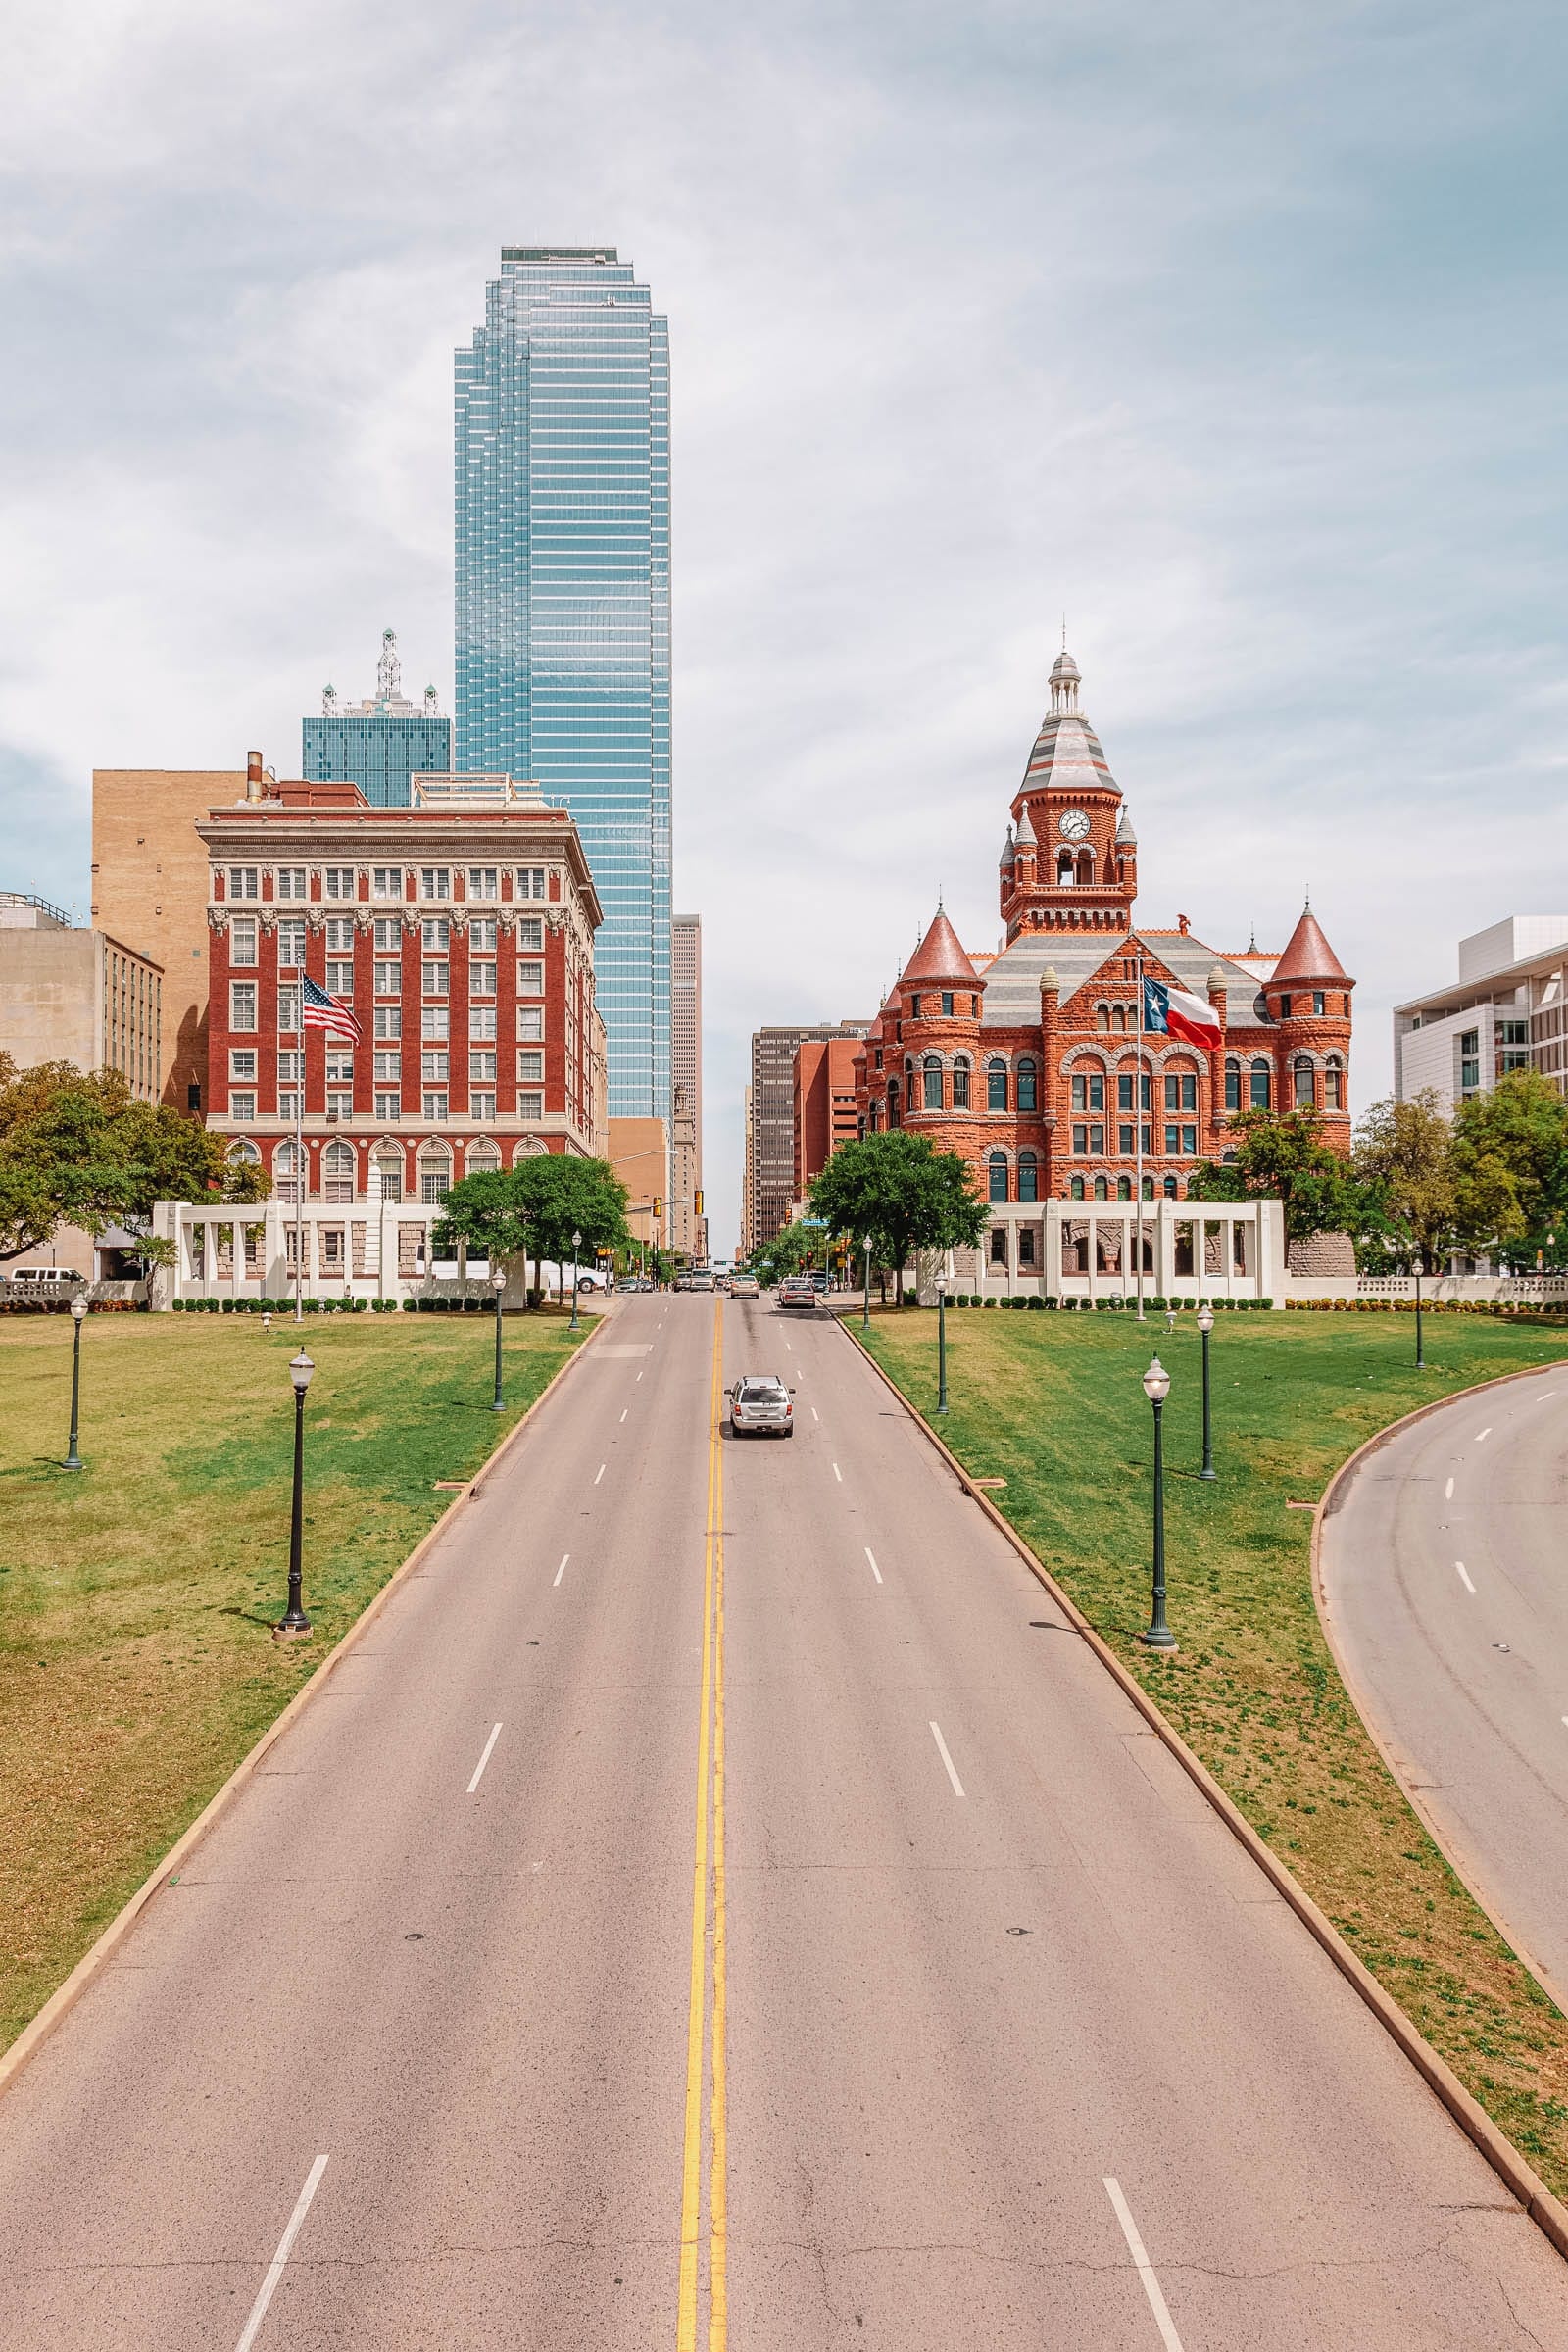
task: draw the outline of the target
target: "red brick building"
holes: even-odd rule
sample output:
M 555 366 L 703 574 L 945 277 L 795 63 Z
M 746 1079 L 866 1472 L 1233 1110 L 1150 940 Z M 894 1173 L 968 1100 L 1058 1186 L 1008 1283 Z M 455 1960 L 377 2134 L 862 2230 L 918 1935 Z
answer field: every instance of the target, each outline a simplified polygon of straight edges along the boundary
M 254 755 L 244 800 L 213 809 L 196 825 L 209 858 L 209 1124 L 242 1139 L 270 1171 L 279 1195 L 295 1198 L 297 1095 L 302 1085 L 307 1198 L 438 1201 L 461 1177 L 540 1152 L 599 1154 L 606 1145 L 605 1034 L 595 1004 L 593 944 L 602 909 L 570 813 L 546 805 L 534 787 L 500 777 L 417 778 L 412 808 L 372 808 L 354 784 L 274 782 Z M 300 1026 L 301 980 L 307 976 L 355 1011 L 359 1042 Z
M 1144 1199 L 1180 1199 L 1197 1160 L 1226 1156 L 1228 1116 L 1244 1107 L 1317 1104 L 1328 1142 L 1349 1149 L 1348 1077 L 1352 986 L 1308 908 L 1282 955 L 1219 952 L 1195 937 L 1184 915 L 1173 929 L 1135 924 L 1139 845 L 1100 742 L 1079 708 L 1079 669 L 1065 650 L 1051 671 L 1052 702 L 1014 800 L 999 876 L 1005 943 L 994 958 L 968 956 L 941 908 L 858 1052 L 857 1106 L 863 1131 L 902 1124 L 969 1160 L 980 1195 L 994 1201 L 1133 1200 L 1141 1127 Z M 1139 964 L 1146 976 L 1208 1001 L 1219 1018 L 1220 1041 L 1209 1050 L 1165 1035 L 1139 1037 Z
M 858 1038 L 804 1040 L 797 1050 L 794 1067 L 794 1200 L 803 1203 L 810 1185 L 840 1144 L 855 1139 L 860 1129 L 858 1097 L 858 1064 L 863 1054 Z

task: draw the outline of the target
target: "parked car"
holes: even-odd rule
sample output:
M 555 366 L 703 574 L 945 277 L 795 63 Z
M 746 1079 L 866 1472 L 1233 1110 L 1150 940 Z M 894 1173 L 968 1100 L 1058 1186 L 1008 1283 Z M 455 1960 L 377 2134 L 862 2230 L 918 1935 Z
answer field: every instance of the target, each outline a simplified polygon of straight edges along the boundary
M 739 1273 L 729 1277 L 728 1294 L 732 1298 L 756 1298 L 760 1297 L 760 1287 L 756 1276 L 749 1273 Z
M 65 1295 L 77 1286 L 84 1285 L 87 1278 L 74 1269 L 50 1265 L 21 1265 L 6 1278 L 14 1285 L 26 1287 L 41 1296 Z
M 748 1374 L 736 1381 L 729 1390 L 730 1423 L 733 1435 L 763 1434 L 792 1437 L 794 1433 L 792 1392 L 777 1375 Z
M 789 1276 L 780 1281 L 777 1293 L 777 1303 L 780 1309 L 815 1311 L 817 1303 L 816 1288 L 807 1276 Z

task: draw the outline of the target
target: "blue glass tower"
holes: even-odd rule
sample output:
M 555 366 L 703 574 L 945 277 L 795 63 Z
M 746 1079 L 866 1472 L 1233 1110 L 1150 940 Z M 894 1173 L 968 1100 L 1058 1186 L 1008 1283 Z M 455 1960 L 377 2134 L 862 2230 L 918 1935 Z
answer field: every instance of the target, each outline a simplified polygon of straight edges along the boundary
M 669 408 L 667 322 L 612 248 L 504 248 L 500 277 L 488 283 L 484 324 L 456 356 L 456 770 L 529 776 L 575 816 L 606 914 L 596 947 L 598 1004 L 608 1027 L 611 1114 L 669 1116 L 671 802 Z
M 358 784 L 373 807 L 408 807 L 412 801 L 411 778 L 416 773 L 449 773 L 452 763 L 452 721 L 438 712 L 435 687 L 426 687 L 421 708 L 403 697 L 395 632 L 384 630 L 375 699 L 342 709 L 333 686 L 324 688 L 322 714 L 302 721 L 302 776 L 309 781 L 349 781 Z

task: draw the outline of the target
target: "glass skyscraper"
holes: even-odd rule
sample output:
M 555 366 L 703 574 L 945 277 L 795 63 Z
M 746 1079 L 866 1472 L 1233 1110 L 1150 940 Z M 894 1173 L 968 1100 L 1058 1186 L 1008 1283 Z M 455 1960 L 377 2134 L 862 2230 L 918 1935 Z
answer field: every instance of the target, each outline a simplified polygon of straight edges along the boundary
M 671 855 L 669 388 L 667 322 L 612 248 L 504 248 L 500 275 L 487 286 L 485 322 L 455 358 L 456 770 L 531 777 L 576 819 L 606 915 L 596 943 L 597 1000 L 608 1031 L 611 1114 L 668 1117 L 670 1106 L 670 892 Z

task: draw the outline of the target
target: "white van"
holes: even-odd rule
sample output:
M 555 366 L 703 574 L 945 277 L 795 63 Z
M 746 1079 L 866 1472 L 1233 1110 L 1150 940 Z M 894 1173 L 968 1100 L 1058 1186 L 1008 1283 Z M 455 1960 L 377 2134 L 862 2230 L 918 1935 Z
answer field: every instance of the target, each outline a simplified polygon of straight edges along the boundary
M 60 1293 L 72 1287 L 85 1285 L 87 1278 L 75 1269 L 50 1266 L 21 1266 L 7 1277 L 12 1284 L 35 1289 L 43 1294 Z

